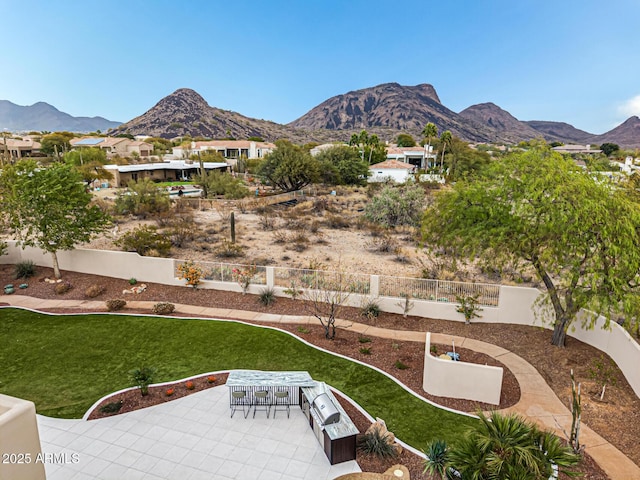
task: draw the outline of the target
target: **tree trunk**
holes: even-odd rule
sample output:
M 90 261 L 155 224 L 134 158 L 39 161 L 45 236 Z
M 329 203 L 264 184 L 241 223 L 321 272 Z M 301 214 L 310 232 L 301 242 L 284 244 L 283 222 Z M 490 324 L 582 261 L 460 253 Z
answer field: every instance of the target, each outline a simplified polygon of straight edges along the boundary
M 57 256 L 57 251 L 53 251 L 51 252 L 53 268 L 54 272 L 54 276 L 56 279 L 60 279 L 61 277 Z
M 567 320 L 564 315 L 560 318 L 558 318 L 555 324 L 553 333 L 552 338 L 552 343 L 554 346 L 565 347 L 566 331 L 566 327 L 568 324 Z

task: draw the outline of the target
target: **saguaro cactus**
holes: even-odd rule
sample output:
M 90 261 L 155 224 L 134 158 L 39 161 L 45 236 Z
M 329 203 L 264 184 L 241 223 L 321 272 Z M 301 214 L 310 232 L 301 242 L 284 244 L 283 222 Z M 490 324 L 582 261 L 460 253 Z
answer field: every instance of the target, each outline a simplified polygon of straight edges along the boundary
M 231 212 L 230 217 L 230 224 L 231 238 L 231 242 L 235 244 L 236 238 L 235 223 L 235 219 L 234 212 Z

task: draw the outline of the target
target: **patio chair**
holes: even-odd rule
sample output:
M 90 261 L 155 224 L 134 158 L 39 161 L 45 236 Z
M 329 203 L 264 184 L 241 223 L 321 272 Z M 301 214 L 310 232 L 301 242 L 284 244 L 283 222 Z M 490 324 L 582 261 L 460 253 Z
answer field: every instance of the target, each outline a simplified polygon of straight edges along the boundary
M 286 409 L 288 419 L 290 415 L 290 409 L 289 392 L 285 390 L 286 391 L 274 391 L 274 401 L 273 406 L 274 416 L 273 418 L 275 419 L 278 408 L 282 410 Z
M 250 411 L 251 407 L 248 401 L 246 391 L 242 390 L 231 391 L 231 418 L 232 418 L 237 408 L 240 407 L 242 408 L 244 415 L 246 419 Z
M 259 390 L 254 392 L 254 400 L 253 404 L 254 408 L 253 418 L 255 418 L 255 414 L 258 409 L 264 409 L 267 415 L 267 419 L 269 417 L 271 405 L 270 400 L 270 392 L 267 390 Z

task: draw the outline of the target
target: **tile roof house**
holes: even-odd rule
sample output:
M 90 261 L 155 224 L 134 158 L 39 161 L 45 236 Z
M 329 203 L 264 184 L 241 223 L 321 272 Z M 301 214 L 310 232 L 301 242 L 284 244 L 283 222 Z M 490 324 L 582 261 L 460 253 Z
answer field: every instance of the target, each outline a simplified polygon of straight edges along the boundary
M 20 139 L 6 138 L 0 141 L 0 155 L 5 155 L 11 158 L 16 159 L 37 155 L 40 152 L 41 144 L 33 139 L 26 137 L 28 138 Z
M 417 167 L 411 164 L 396 160 L 389 160 L 369 166 L 370 175 L 368 179 L 369 182 L 383 182 L 391 180 L 397 183 L 405 183 L 410 178 L 415 171 Z
M 127 138 L 111 137 L 83 137 L 70 140 L 71 148 L 99 148 L 105 151 L 108 158 L 118 155 L 124 157 L 130 157 L 137 154 L 140 157 L 149 157 L 153 151 L 153 145 L 139 140 L 131 140 Z
M 395 160 L 411 164 L 421 169 L 425 169 L 432 165 L 435 161 L 436 155 L 433 151 L 433 146 L 431 146 L 431 151 L 427 152 L 427 146 L 423 147 L 418 146 L 414 147 L 399 147 L 394 145 L 386 146 L 387 156 L 387 160 Z
M 194 154 L 210 150 L 220 152 L 225 159 L 235 160 L 244 157 L 248 159 L 255 159 L 262 158 L 269 153 L 275 148 L 275 144 L 267 142 L 260 142 L 245 140 L 214 140 L 212 141 L 207 141 L 191 142 L 190 148 L 186 148 L 182 146 L 173 147 L 173 156 L 176 158 L 187 158 Z

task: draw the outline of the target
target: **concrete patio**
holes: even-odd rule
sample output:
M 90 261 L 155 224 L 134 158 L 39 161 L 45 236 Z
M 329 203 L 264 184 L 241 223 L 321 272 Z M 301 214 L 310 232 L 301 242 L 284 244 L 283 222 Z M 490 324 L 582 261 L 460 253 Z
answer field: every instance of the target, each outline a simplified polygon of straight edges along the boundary
M 356 462 L 352 461 L 331 466 L 299 408 L 292 408 L 290 419 L 285 415 L 267 418 L 265 412 L 257 412 L 254 419 L 251 414 L 245 419 L 241 411 L 230 418 L 228 389 L 222 386 L 200 392 L 160 405 L 103 419 L 90 421 L 57 419 L 38 416 L 38 423 L 43 453 L 59 455 L 56 460 L 46 464 L 47 480 L 156 480 L 174 478 L 182 480 L 212 479 L 221 480 L 291 480 L 295 479 L 330 480 L 343 474 L 361 471 Z

